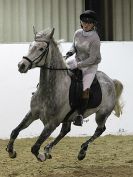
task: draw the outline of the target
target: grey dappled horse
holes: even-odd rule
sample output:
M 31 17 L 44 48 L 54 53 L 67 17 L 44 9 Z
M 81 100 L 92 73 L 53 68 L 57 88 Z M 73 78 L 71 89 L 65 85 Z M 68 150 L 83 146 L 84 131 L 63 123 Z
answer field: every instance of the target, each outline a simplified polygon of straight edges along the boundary
M 50 153 L 51 149 L 71 130 L 71 123 L 76 114 L 76 111 L 68 116 L 64 122 L 64 119 L 68 112 L 70 112 L 69 97 L 69 89 L 71 81 L 68 71 L 66 63 L 62 55 L 59 50 L 58 45 L 53 38 L 54 29 L 50 30 L 45 30 L 38 33 L 34 31 L 35 35 L 35 40 L 30 45 L 29 50 L 27 56 L 24 56 L 18 65 L 19 71 L 22 73 L 26 73 L 30 68 L 40 67 L 40 76 L 39 85 L 36 92 L 32 95 L 30 111 L 26 115 L 22 121 L 11 133 L 9 142 L 7 146 L 7 150 L 11 158 L 16 158 L 16 152 L 13 147 L 15 139 L 16 139 L 20 131 L 28 127 L 34 120 L 40 119 L 44 125 L 44 129 L 38 138 L 35 144 L 32 146 L 31 151 L 36 157 L 39 161 L 43 161 L 52 157 Z M 114 109 L 116 116 L 120 117 L 121 111 L 121 106 L 119 102 L 119 99 L 123 89 L 123 86 L 120 81 L 110 79 L 107 75 L 102 72 L 98 71 L 96 75 L 101 87 L 102 93 L 102 100 L 101 104 L 97 108 L 89 109 L 85 112 L 84 117 L 90 116 L 91 114 L 96 113 L 96 118 L 97 127 L 95 131 L 94 135 L 81 145 L 80 151 L 78 155 L 78 159 L 80 160 L 84 159 L 89 144 L 102 134 L 105 130 L 105 123 L 108 117 Z M 42 144 L 62 122 L 62 127 L 59 134 L 52 142 L 45 146 L 43 154 L 39 153 L 39 149 Z

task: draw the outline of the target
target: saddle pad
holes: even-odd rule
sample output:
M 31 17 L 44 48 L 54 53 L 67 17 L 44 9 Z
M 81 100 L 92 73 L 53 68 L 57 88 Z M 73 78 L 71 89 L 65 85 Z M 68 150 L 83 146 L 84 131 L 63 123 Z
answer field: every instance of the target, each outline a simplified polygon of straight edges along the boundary
M 74 70 L 73 74 L 74 73 L 73 77 L 71 77 L 71 83 L 69 93 L 69 103 L 72 109 L 76 109 L 76 108 L 80 107 L 82 94 L 83 90 L 82 76 L 82 72 L 79 70 Z M 88 102 L 88 107 L 89 109 L 94 108 L 100 105 L 102 99 L 102 95 L 101 88 L 96 76 L 95 77 L 92 84 L 90 88 L 90 93 L 88 94 L 90 94 Z
M 89 109 L 98 107 L 100 104 L 102 100 L 102 95 L 101 88 L 96 76 L 95 75 L 95 79 L 93 81 L 92 86 L 91 84 L 89 95 L 90 93 L 89 97 L 88 106 Z

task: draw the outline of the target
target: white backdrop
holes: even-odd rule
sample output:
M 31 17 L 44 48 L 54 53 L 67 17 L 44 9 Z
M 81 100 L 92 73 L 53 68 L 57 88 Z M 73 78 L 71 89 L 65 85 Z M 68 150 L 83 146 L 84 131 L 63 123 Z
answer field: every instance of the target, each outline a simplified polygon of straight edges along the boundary
M 0 138 L 9 138 L 11 131 L 17 126 L 28 111 L 30 106 L 30 100 L 32 93 L 36 90 L 36 86 L 38 82 L 39 78 L 39 68 L 31 70 L 26 74 L 20 74 L 17 69 L 17 63 L 21 60 L 22 56 L 26 54 L 29 44 L 0 44 L 0 67 L 1 65 L 0 74 Z M 133 105 L 133 98 L 132 94 L 133 90 L 133 78 L 132 80 L 133 72 L 133 42 L 101 42 L 101 48 L 102 60 L 99 66 L 99 70 L 101 70 L 111 77 L 118 79 L 123 83 L 124 87 L 123 97 L 124 107 L 123 114 L 120 119 L 116 118 L 112 113 L 107 121 L 106 126 L 107 127 L 106 132 L 102 135 L 109 134 L 133 134 L 133 119 L 132 115 Z M 92 135 L 95 130 L 96 126 L 94 115 L 88 118 L 89 121 L 84 123 L 83 127 L 77 127 L 72 125 L 72 131 L 67 135 L 71 136 L 75 136 Z M 18 137 L 27 137 L 38 136 L 41 132 L 43 128 L 42 123 L 38 120 L 30 125 L 27 129 L 22 131 Z M 65 52 L 67 52 L 71 45 L 71 43 L 62 43 L 61 48 L 63 54 L 65 55 Z M 51 136 L 56 136 L 60 130 L 60 126 L 59 126 Z

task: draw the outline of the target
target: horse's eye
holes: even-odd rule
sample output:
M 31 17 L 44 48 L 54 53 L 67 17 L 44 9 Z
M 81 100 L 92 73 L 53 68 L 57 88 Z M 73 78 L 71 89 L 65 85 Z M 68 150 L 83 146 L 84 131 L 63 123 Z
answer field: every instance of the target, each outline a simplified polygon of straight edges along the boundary
M 43 48 L 38 49 L 41 51 L 43 51 Z

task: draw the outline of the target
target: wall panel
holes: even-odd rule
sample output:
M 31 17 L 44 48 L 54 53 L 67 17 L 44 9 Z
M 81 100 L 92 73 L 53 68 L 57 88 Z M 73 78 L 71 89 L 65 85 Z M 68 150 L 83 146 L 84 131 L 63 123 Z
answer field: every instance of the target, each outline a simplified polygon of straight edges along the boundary
M 69 36 L 68 31 L 68 23 L 67 25 L 68 19 L 68 12 L 67 8 L 68 10 L 67 5 L 67 1 L 65 0 L 60 0 L 60 8 L 59 6 L 60 10 L 60 39 L 62 39 L 62 38 L 66 40 L 68 39 L 68 34 Z
M 0 0 L 0 41 L 3 42 L 4 41 L 3 34 L 4 29 L 3 28 L 4 20 L 3 16 L 4 12 L 3 13 L 4 9 L 4 5 L 3 0 Z
M 11 21 L 11 41 L 14 41 L 14 39 L 18 39 L 19 42 L 20 38 L 20 31 L 19 33 L 20 29 L 20 24 L 19 23 L 20 19 L 18 18 L 20 17 L 19 13 L 20 15 L 19 10 L 19 1 L 17 0 L 13 0 L 11 4 L 11 19 L 14 19 L 12 20 Z M 10 27 L 9 28 L 10 30 Z
M 60 14 L 61 16 L 60 11 L 60 5 L 59 7 L 60 1 L 58 0 L 52 0 L 52 5 L 51 3 L 52 7 L 51 6 L 52 10 L 51 12 L 52 16 L 52 27 L 56 28 L 55 29 L 55 36 L 58 40 L 60 37 Z
M 27 0 L 23 0 L 19 2 L 19 28 L 20 26 L 19 31 L 19 39 L 15 38 L 14 39 L 14 43 L 15 41 L 20 42 L 26 42 L 27 40 L 28 33 L 27 32 L 27 23 L 28 25 L 27 18 Z M 7 42 L 6 40 L 5 42 Z
M 133 40 L 133 1 L 131 0 L 130 5 L 130 6 L 131 14 L 130 12 L 131 18 L 131 40 Z
M 12 41 L 12 8 L 11 10 L 12 5 L 11 1 L 7 0 L 4 0 L 3 3 L 3 16 L 2 14 L 3 22 L 3 41 L 9 41 L 7 40 Z
M 133 40 L 133 1 L 131 0 L 113 0 L 113 40 L 127 41 L 132 40 Z
M 67 41 L 72 41 L 73 35 L 75 29 L 79 28 L 79 14 L 82 12 L 84 4 L 84 0 L 0 0 L 0 41 L 1 43 L 20 42 L 28 42 L 33 40 L 33 25 L 36 27 L 37 31 L 50 27 L 49 28 L 55 27 L 55 38 L 58 39 L 63 38 Z
M 58 39 L 64 38 L 67 41 L 72 41 L 74 31 L 80 27 L 79 15 L 85 8 L 85 0 L 0 0 L 0 43 L 21 42 L 28 42 L 33 40 L 33 25 L 36 27 L 37 31 L 50 27 L 50 28 L 55 27 L 55 38 Z M 112 3 L 113 11 L 112 15 L 113 15 L 112 21 L 113 25 L 113 30 L 111 30 L 113 34 L 113 40 L 125 40 L 123 41 L 133 40 L 133 0 L 110 0 Z M 105 29 L 106 27 L 105 36 L 107 37 L 109 33 L 108 21 L 108 17 L 109 13 L 107 8 L 108 6 L 109 0 L 104 0 L 105 3 L 104 7 L 105 15 Z
M 123 26 L 124 26 L 123 30 L 124 28 L 123 33 L 123 40 L 130 40 L 131 34 L 131 26 L 130 28 L 131 24 L 130 21 L 131 23 L 131 16 L 130 16 L 132 8 L 131 10 L 130 7 L 130 0 L 125 0 L 127 1 L 123 1 Z

